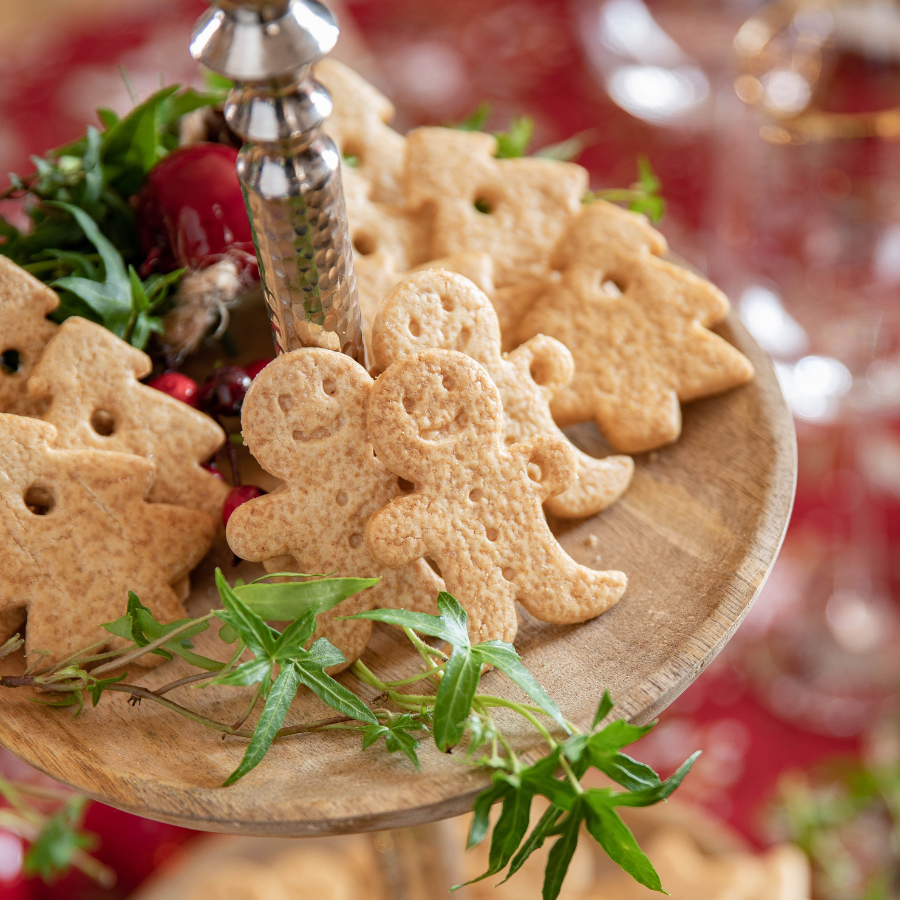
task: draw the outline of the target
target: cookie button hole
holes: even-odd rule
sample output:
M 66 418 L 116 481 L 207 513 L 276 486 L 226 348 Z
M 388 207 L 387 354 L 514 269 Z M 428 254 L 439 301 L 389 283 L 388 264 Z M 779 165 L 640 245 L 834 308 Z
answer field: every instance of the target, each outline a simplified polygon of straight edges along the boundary
M 494 209 L 494 205 L 491 200 L 483 196 L 479 196 L 473 201 L 474 208 L 479 212 L 483 214 L 488 214 L 492 213 Z
M 541 358 L 536 358 L 531 361 L 529 368 L 529 372 L 532 379 L 538 386 L 547 386 L 556 382 L 556 368 L 552 363 L 545 359 Z
M 336 496 L 335 501 L 339 506 L 343 506 L 347 504 L 348 500 L 347 494 L 343 492 L 339 492 Z
M 116 422 L 114 416 L 106 410 L 98 409 L 92 415 L 90 419 L 90 424 L 93 430 L 100 436 L 110 436 L 115 432 L 116 426 Z
M 402 401 L 402 404 L 405 410 L 409 414 L 411 414 L 415 406 L 415 401 L 412 397 L 405 396 Z
M 368 233 L 361 232 L 355 234 L 352 241 L 354 249 L 362 256 L 367 256 L 373 254 L 376 249 L 376 243 L 374 238 Z
M 454 381 L 451 376 L 445 375 L 442 379 L 442 384 L 445 390 L 450 391 L 454 388 Z
M 351 548 L 356 549 L 362 546 L 363 542 L 363 535 L 356 533 L 349 536 L 349 544 Z
M 333 395 L 336 390 L 336 384 L 335 380 L 330 378 L 326 378 L 322 383 L 322 389 L 326 395 Z
M 19 351 L 14 349 L 8 349 L 0 353 L 0 373 L 8 375 L 17 373 L 21 367 L 21 355 Z
M 469 497 L 470 501 L 474 502 L 478 502 L 482 499 L 483 495 L 482 491 L 479 489 L 474 489 L 470 492 Z
M 516 576 L 516 570 L 510 567 L 504 567 L 502 570 L 502 574 L 504 579 L 510 582 L 514 580 Z
M 602 291 L 611 296 L 619 296 L 625 293 L 627 289 L 627 282 L 623 279 L 619 277 L 609 277 L 601 283 L 601 287 Z
M 415 319 L 410 319 L 408 326 L 409 333 L 414 337 L 420 336 L 422 331 L 421 323 Z
M 52 493 L 47 487 L 40 485 L 31 485 L 26 491 L 23 498 L 26 506 L 31 513 L 38 516 L 44 516 L 51 512 L 55 506 L 55 499 Z
M 499 535 L 498 529 L 494 528 L 486 528 L 485 530 L 486 536 L 489 541 L 494 542 L 498 539 Z
M 409 492 L 414 490 L 415 485 L 411 482 L 401 477 L 398 477 L 397 481 L 398 489 L 404 492 Z
M 542 472 L 539 466 L 535 463 L 529 462 L 526 469 L 529 478 L 533 481 L 539 483 L 542 479 Z
M 455 302 L 453 298 L 449 296 L 445 295 L 441 297 L 441 304 L 443 309 L 447 312 L 452 312 L 455 308 Z

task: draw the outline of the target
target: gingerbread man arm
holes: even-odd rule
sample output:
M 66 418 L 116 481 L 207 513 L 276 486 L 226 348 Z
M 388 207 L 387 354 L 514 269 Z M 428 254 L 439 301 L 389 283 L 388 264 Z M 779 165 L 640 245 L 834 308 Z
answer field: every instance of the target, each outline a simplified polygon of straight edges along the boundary
M 574 362 L 571 353 L 566 346 L 556 339 L 539 333 L 506 355 L 506 360 L 528 373 L 532 380 L 543 390 L 549 399 L 571 381 L 574 373 Z
M 428 548 L 421 532 L 421 522 L 426 511 L 427 501 L 421 496 L 412 495 L 395 499 L 372 516 L 366 528 L 365 535 L 366 546 L 372 556 L 382 564 L 394 568 L 406 565 L 428 554 Z
M 246 502 L 233 511 L 227 523 L 226 532 L 227 542 L 235 554 L 245 560 L 260 561 L 292 552 L 290 537 L 291 531 L 291 517 L 287 507 L 289 503 L 288 489 L 284 486 L 269 494 Z
M 540 434 L 512 446 L 510 452 L 519 456 L 524 466 L 536 466 L 539 472 L 530 469 L 529 476 L 538 483 L 542 500 L 560 493 L 573 483 L 577 475 L 577 458 L 574 450 L 568 442 L 554 435 Z

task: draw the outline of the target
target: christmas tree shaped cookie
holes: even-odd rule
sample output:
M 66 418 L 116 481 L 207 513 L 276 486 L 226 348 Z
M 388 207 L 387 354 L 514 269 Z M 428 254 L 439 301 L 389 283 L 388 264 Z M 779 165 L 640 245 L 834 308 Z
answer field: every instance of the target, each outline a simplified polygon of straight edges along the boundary
M 727 298 L 709 282 L 659 257 L 666 249 L 665 239 L 640 216 L 600 200 L 586 205 L 558 243 L 552 264 L 563 276 L 536 301 L 520 323 L 516 337 L 521 343 L 540 333 L 557 338 L 569 348 L 575 360 L 575 377 L 554 398 L 551 409 L 561 427 L 593 419 L 612 448 L 625 453 L 645 452 L 678 439 L 681 428 L 680 403 L 738 387 L 754 377 L 752 365 L 739 351 L 708 329 L 726 316 L 729 308 Z
M 205 553 L 215 531 L 215 522 L 203 512 L 144 501 L 155 474 L 153 463 L 132 455 L 84 450 L 55 449 L 56 429 L 40 420 L 0 414 L 0 458 L 3 462 L 0 498 L 0 642 L 20 627 L 23 609 L 26 615 L 26 650 L 48 650 L 55 661 L 110 635 L 98 626 L 124 615 L 129 591 L 134 591 L 161 622 L 184 617 L 185 611 L 170 585 L 184 578 Z
M 45 316 L 58 306 L 59 298 L 54 292 L 6 257 L 0 256 L 0 412 L 29 416 L 39 416 L 46 407 L 46 403 L 27 394 L 27 382 L 44 348 L 58 327 Z
M 29 396 L 51 400 L 43 418 L 57 428 L 56 444 L 59 448 L 108 450 L 140 455 L 156 463 L 156 476 L 149 498 L 152 502 L 169 503 L 200 510 L 217 518 L 228 489 L 224 482 L 201 467 L 224 443 L 224 433 L 212 419 L 185 404 L 137 381 L 151 372 L 150 358 L 98 325 L 76 316 L 65 321 L 51 340 L 29 382 Z
M 542 433 L 566 440 L 553 421 L 548 404 L 555 393 L 571 380 L 573 368 L 571 353 L 558 341 L 540 334 L 508 354 L 502 354 L 498 318 L 487 296 L 464 277 L 436 269 L 407 276 L 391 291 L 381 304 L 375 323 L 372 346 L 376 365 L 382 371 L 401 358 L 432 348 L 460 351 L 480 363 L 488 372 L 500 392 L 504 416 L 504 442 L 510 446 Z M 545 508 L 557 516 L 572 518 L 592 515 L 607 507 L 624 492 L 630 482 L 635 465 L 627 455 L 596 459 L 573 448 L 578 464 L 576 480 L 563 491 L 544 500 Z
M 364 651 L 373 623 L 363 620 L 341 621 L 337 618 L 380 607 L 398 607 L 433 612 L 442 581 L 422 559 L 395 569 L 380 564 L 369 554 L 364 542 L 365 526 L 374 512 L 405 492 L 397 477 L 376 459 L 366 434 L 366 412 L 373 381 L 363 368 L 345 355 L 311 347 L 287 353 L 270 363 L 255 379 L 243 402 L 242 419 L 243 438 L 262 467 L 285 483 L 269 494 L 244 503 L 233 512 L 227 524 L 227 539 L 232 550 L 243 559 L 268 562 L 270 571 L 284 570 L 280 558 L 289 555 L 296 571 L 358 577 L 380 576 L 381 581 L 318 617 L 317 637 L 326 636 L 352 662 Z
M 539 158 L 496 159 L 497 140 L 491 135 L 436 127 L 414 129 L 407 138 L 406 195 L 410 210 L 432 211 L 430 257 L 439 257 L 466 251 L 486 252 L 494 259 L 494 281 L 498 288 L 547 274 L 550 252 L 571 217 L 578 213 L 588 184 L 587 171 L 574 164 Z

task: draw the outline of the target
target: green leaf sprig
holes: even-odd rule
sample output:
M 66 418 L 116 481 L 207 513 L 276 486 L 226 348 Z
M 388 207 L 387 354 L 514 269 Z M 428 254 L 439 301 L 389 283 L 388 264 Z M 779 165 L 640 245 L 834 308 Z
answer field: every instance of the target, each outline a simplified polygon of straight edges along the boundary
M 422 658 L 422 671 L 407 678 L 385 681 L 358 659 L 349 671 L 394 709 L 371 706 L 326 670 L 345 663 L 344 655 L 323 637 L 313 642 L 317 615 L 376 583 L 377 579 L 337 578 L 276 573 L 246 584 L 229 585 L 219 569 L 215 580 L 223 608 L 194 619 L 163 624 L 131 593 L 125 615 L 102 627 L 128 643 L 126 647 L 103 652 L 105 640 L 51 666 L 41 653 L 23 676 L 0 676 L 0 687 L 32 687 L 49 696 L 48 705 L 73 707 L 77 716 L 87 696 L 95 706 L 107 691 L 128 693 L 133 703 L 148 700 L 223 734 L 249 740 L 242 759 L 222 785 L 231 785 L 260 764 L 276 739 L 333 729 L 358 732 L 363 752 L 379 745 L 421 769 L 420 740 L 430 734 L 439 752 L 465 745 L 458 762 L 491 771 L 491 784 L 476 798 L 469 846 L 491 837 L 488 869 L 480 878 L 515 873 L 535 850 L 552 839 L 545 876 L 543 900 L 556 900 L 583 828 L 627 873 L 652 890 L 662 891 L 657 874 L 616 810 L 624 806 L 646 806 L 666 800 L 694 764 L 696 753 L 666 780 L 622 751 L 653 728 L 615 720 L 604 726 L 614 706 L 606 692 L 587 733 L 571 724 L 525 666 L 513 646 L 500 640 L 471 644 L 465 609 L 446 591 L 437 596 L 437 616 L 399 609 L 374 609 L 351 617 L 400 627 Z M 230 686 L 251 692 L 246 710 L 237 723 L 219 723 L 169 699 L 167 693 L 189 684 Z M 126 682 L 123 667 L 149 653 L 180 658 L 199 670 L 153 691 Z M 512 711 L 527 721 L 547 747 L 544 757 L 527 766 L 493 715 L 496 708 Z M 304 686 L 338 714 L 320 721 L 285 726 L 293 699 Z M 493 667 L 525 695 L 526 703 L 478 691 L 484 668 Z M 226 658 L 220 660 L 196 654 L 189 640 L 208 629 L 213 619 L 222 622 L 218 632 Z M 622 789 L 583 787 L 581 780 L 591 767 L 605 774 Z M 529 832 L 532 801 L 538 795 L 550 801 L 548 809 Z M 18 636 L 0 648 L 0 659 L 22 646 Z M 489 812 L 493 803 L 501 803 L 501 814 L 491 831 Z M 271 626 L 265 619 L 291 621 L 282 632 Z M 426 643 L 426 637 L 442 641 L 447 651 Z M 289 582 L 271 583 L 268 579 L 293 575 Z M 254 726 L 246 726 L 261 705 Z
M 644 214 L 653 222 L 660 221 L 665 212 L 665 201 L 661 194 L 662 183 L 654 171 L 647 156 L 643 154 L 637 158 L 638 180 L 627 189 L 603 189 L 588 194 L 585 198 L 585 202 L 601 199 L 609 202 L 625 204 L 632 211 Z

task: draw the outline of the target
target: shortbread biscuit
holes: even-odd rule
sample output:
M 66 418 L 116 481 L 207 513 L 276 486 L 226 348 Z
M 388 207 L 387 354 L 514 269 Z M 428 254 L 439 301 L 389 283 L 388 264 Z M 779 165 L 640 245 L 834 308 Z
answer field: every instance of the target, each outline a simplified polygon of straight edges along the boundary
M 681 427 L 680 403 L 720 392 L 747 382 L 754 374 L 751 363 L 736 349 L 707 328 L 723 320 L 730 308 L 727 299 L 713 284 L 659 257 L 666 249 L 665 239 L 642 217 L 603 201 L 593 201 L 574 219 L 555 250 L 553 263 L 563 277 L 534 303 L 518 329 L 517 339 L 522 342 L 540 333 L 556 337 L 570 349 L 575 361 L 574 381 L 555 396 L 550 409 L 561 427 L 593 419 L 612 448 L 627 453 L 645 452 L 678 439 Z
M 171 622 L 187 613 L 170 585 L 184 578 L 203 556 L 215 532 L 215 521 L 205 513 L 176 506 L 148 503 L 144 499 L 154 478 L 154 463 L 133 455 L 87 450 L 63 450 L 54 448 L 55 427 L 39 420 L 13 415 L 0 415 L 0 457 L 4 466 L 0 482 L 0 627 L 0 642 L 21 625 L 21 610 L 27 610 L 26 651 L 46 650 L 55 661 L 105 638 L 114 639 L 99 626 L 124 615 L 129 591 L 134 591 L 159 620 Z
M 366 343 L 371 364 L 371 341 L 372 327 L 381 301 L 404 276 L 404 270 L 398 267 L 394 258 L 386 254 L 376 253 L 356 260 L 355 269 Z M 412 270 L 443 269 L 461 274 L 477 285 L 481 290 L 489 294 L 493 291 L 493 266 L 491 258 L 486 253 L 457 253 L 451 256 L 426 262 Z
M 400 568 L 389 568 L 373 559 L 362 538 L 370 515 L 403 492 L 397 477 L 376 459 L 366 435 L 366 409 L 373 382 L 365 370 L 347 356 L 315 348 L 287 352 L 269 364 L 255 379 L 243 402 L 242 421 L 243 439 L 260 465 L 285 483 L 270 494 L 244 503 L 231 514 L 226 533 L 230 547 L 241 559 L 269 562 L 290 553 L 300 572 L 356 577 L 382 577 L 380 582 L 320 616 L 315 637 L 327 637 L 352 662 L 364 651 L 373 624 L 365 620 L 340 621 L 336 618 L 380 607 L 399 607 L 433 612 L 442 583 L 425 561 L 418 560 Z
M 466 251 L 486 252 L 494 259 L 494 278 L 497 288 L 546 275 L 551 250 L 567 226 L 568 220 L 578 212 L 588 185 L 587 171 L 575 164 L 537 158 L 495 159 L 496 139 L 488 134 L 435 127 L 412 130 L 407 139 L 406 196 L 410 210 L 432 210 L 430 257 L 439 257 Z
M 201 466 L 224 444 L 224 432 L 210 417 L 173 398 L 137 381 L 150 373 L 152 365 L 149 357 L 102 327 L 76 316 L 65 321 L 51 340 L 29 382 L 30 396 L 51 401 L 42 418 L 56 427 L 58 448 L 110 450 L 135 454 L 156 462 L 156 477 L 149 500 L 184 506 L 218 517 L 229 486 Z
M 401 358 L 431 348 L 460 351 L 483 365 L 499 390 L 504 412 L 503 440 L 508 446 L 545 433 L 565 440 L 552 418 L 548 404 L 556 392 L 570 382 L 574 368 L 570 352 L 558 341 L 539 334 L 507 355 L 501 354 L 498 318 L 487 296 L 464 277 L 437 269 L 407 276 L 389 294 L 381 305 L 374 325 L 373 350 L 376 366 L 382 371 Z M 596 459 L 575 449 L 578 466 L 576 480 L 559 494 L 545 498 L 544 507 L 557 516 L 571 518 L 592 515 L 607 507 L 625 491 L 633 475 L 634 463 L 627 455 Z
M 56 330 L 57 325 L 47 319 L 46 315 L 58 307 L 59 299 L 57 294 L 29 273 L 5 257 L 0 256 L 0 412 L 29 416 L 40 416 L 47 406 L 45 401 L 27 396 L 27 382 L 44 348 Z
M 428 556 L 436 561 L 448 590 L 467 609 L 469 632 L 473 642 L 514 639 L 517 628 L 515 599 L 540 620 L 556 623 L 577 623 L 598 615 L 614 604 L 625 590 L 626 576 L 620 572 L 598 572 L 577 564 L 560 547 L 544 519 L 541 503 L 572 482 L 576 468 L 575 453 L 567 441 L 544 433 L 508 447 L 503 442 L 503 411 L 499 393 L 483 366 L 457 351 L 427 350 L 402 358 L 380 375 L 373 388 L 368 413 L 369 437 L 381 463 L 415 486 L 411 494 L 394 500 L 372 516 L 366 529 L 366 543 L 373 556 L 385 565 L 399 567 Z

